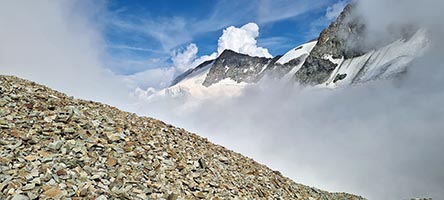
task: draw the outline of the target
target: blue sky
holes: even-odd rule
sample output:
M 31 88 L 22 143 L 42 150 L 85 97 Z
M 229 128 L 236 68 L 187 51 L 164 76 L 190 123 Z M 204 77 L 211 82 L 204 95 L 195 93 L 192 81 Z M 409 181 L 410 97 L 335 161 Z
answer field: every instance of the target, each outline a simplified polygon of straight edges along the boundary
M 111 58 L 108 65 L 111 70 L 118 74 L 132 74 L 146 70 L 171 65 L 171 56 L 176 52 L 184 49 L 191 43 L 195 43 L 199 50 L 196 56 L 208 55 L 217 50 L 218 40 L 224 29 L 230 26 L 240 27 L 250 22 L 258 23 L 260 35 L 257 39 L 258 46 L 266 48 L 274 56 L 282 54 L 294 47 L 318 36 L 320 31 L 327 26 L 334 18 L 330 16 L 337 14 L 347 4 L 345 0 L 217 0 L 196 0 L 190 1 L 176 0 L 148 1 L 132 0 L 121 1 L 117 0 L 110 0 L 106 6 L 107 13 L 103 20 L 105 21 L 104 36 L 107 46 L 107 51 Z

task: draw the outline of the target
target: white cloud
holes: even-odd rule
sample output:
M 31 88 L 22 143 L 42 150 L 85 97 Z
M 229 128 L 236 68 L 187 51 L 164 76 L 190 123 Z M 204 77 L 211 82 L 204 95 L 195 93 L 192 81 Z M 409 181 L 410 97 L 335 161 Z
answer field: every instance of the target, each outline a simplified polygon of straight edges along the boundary
M 171 50 L 192 40 L 195 32 L 191 27 L 192 23 L 186 19 L 178 16 L 174 17 L 165 17 L 152 19 L 138 18 L 119 18 L 115 13 L 110 15 L 109 19 L 104 19 L 107 23 L 115 29 L 133 34 L 137 36 L 156 40 L 160 45 L 160 49 L 153 49 L 156 51 L 166 53 L 170 52 Z
M 170 83 L 173 79 L 176 73 L 174 72 L 176 71 L 174 67 L 163 67 L 159 68 L 150 69 L 134 74 L 126 76 L 123 77 L 123 78 L 127 84 L 127 85 L 130 89 L 141 88 L 152 88 L 158 90 L 158 89 L 162 89 L 169 86 Z
M 218 41 L 218 51 L 211 54 L 198 57 L 198 48 L 196 44 L 192 43 L 188 45 L 185 49 L 178 49 L 174 50 L 171 59 L 173 61 L 172 65 L 159 68 L 146 70 L 132 75 L 126 76 L 125 80 L 128 86 L 134 91 L 136 91 L 134 95 L 143 99 L 155 93 L 152 91 L 157 91 L 168 87 L 172 80 L 179 75 L 187 70 L 197 66 L 205 61 L 215 59 L 226 49 L 230 49 L 234 51 L 252 56 L 267 57 L 272 57 L 265 48 L 259 47 L 258 48 L 256 39 L 259 35 L 259 28 L 257 24 L 253 23 L 249 23 L 239 28 L 233 26 L 226 28 Z
M 188 70 L 198 66 L 200 64 L 206 61 L 211 60 L 217 58 L 217 54 L 215 53 L 210 54 L 212 55 L 206 55 L 198 57 L 197 55 L 198 53 L 198 48 L 196 44 L 192 43 L 182 50 L 178 49 L 179 50 L 174 50 L 173 55 L 171 58 L 172 62 L 173 60 L 173 65 L 171 66 L 174 70 L 176 76 Z
M 347 3 L 345 0 L 343 0 L 336 3 L 331 6 L 328 7 L 326 11 L 326 15 L 325 15 L 327 19 L 331 21 L 331 20 L 335 20 L 343 10 Z
M 259 35 L 259 28 L 257 24 L 253 23 L 249 23 L 239 28 L 232 26 L 229 27 L 224 30 L 222 35 L 218 41 L 218 54 L 220 55 L 225 49 L 229 49 L 239 53 L 246 54 L 253 56 L 264 57 L 271 58 L 272 56 L 267 49 L 257 46 L 257 41 L 256 39 Z
M 162 53 L 164 52 L 160 51 L 154 49 L 138 47 L 123 45 L 109 45 L 106 47 L 116 49 L 121 49 L 135 51 L 151 52 L 156 53 Z
M 255 12 L 257 12 L 257 16 L 256 20 L 261 23 L 265 23 L 283 20 L 283 19 L 287 19 L 293 17 L 306 13 L 310 11 L 318 9 L 329 4 L 328 1 L 318 0 L 259 0 L 257 7 Z
M 243 24 L 252 21 L 262 24 L 270 23 L 294 17 L 327 6 L 329 2 L 321 0 L 257 0 L 253 1 L 249 0 L 239 0 L 235 1 L 217 1 L 209 12 L 207 17 L 206 15 L 195 17 L 185 17 L 177 15 L 170 17 L 144 18 L 140 18 L 140 16 L 119 16 L 119 10 L 109 14 L 109 17 L 105 19 L 112 28 L 139 36 L 153 39 L 160 43 L 160 48 L 154 50 L 168 53 L 174 49 L 187 43 L 192 42 L 196 35 L 216 31 L 228 26 L 235 24 Z M 233 12 L 233 10 L 242 10 L 242 12 Z
M 44 0 L 40 1 L 0 1 L 0 73 L 13 75 L 32 80 L 77 97 L 96 100 L 116 105 L 126 101 L 127 90 L 119 79 L 103 68 L 101 58 L 104 53 L 105 46 L 101 36 L 99 26 L 91 20 L 96 14 L 100 14 L 104 8 L 99 0 L 94 4 L 83 1 L 75 1 L 63 0 L 59 1 Z
M 185 71 L 192 67 L 191 65 L 196 58 L 197 56 L 198 51 L 198 47 L 196 46 L 197 45 L 192 43 L 188 45 L 185 50 L 181 51 L 174 51 L 173 54 L 172 58 L 173 64 L 177 71 L 180 73 Z
M 189 69 L 193 68 L 204 62 L 208 60 L 215 59 L 217 56 L 216 52 L 210 55 L 206 55 L 199 57 L 197 56 L 198 48 L 196 44 L 191 43 L 184 49 L 178 49 L 174 50 L 171 59 L 173 61 L 172 65 L 165 65 L 165 66 L 147 70 L 131 75 L 125 76 L 124 79 L 129 87 L 133 91 L 132 95 L 137 97 L 140 99 L 146 99 L 150 96 L 158 91 L 163 89 L 169 87 L 172 81 L 176 77 Z

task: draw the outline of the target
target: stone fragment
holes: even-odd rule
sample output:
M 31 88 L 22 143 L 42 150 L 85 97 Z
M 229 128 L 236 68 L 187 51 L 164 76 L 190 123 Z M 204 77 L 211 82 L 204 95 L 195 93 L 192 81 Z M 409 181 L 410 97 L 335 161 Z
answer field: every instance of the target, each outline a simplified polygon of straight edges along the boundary
M 178 194 L 170 193 L 172 194 L 168 195 L 167 200 L 177 200 L 179 196 Z
M 33 183 L 29 183 L 31 184 L 27 184 L 21 188 L 24 192 L 25 191 L 31 190 L 35 188 L 35 184 Z
M 61 140 L 55 140 L 55 141 L 49 144 L 48 147 L 51 149 L 55 151 L 57 151 L 62 147 L 63 143 Z
M 75 129 L 72 127 L 67 127 L 69 128 L 64 128 L 63 132 L 66 134 L 71 134 L 75 133 Z
M 26 196 L 22 194 L 17 194 L 13 196 L 11 200 L 28 200 L 30 199 Z
M 56 174 L 58 175 L 56 176 L 66 176 L 67 174 L 68 173 L 64 170 L 62 169 L 58 169 L 60 170 L 57 170 Z
M 117 164 L 117 160 L 111 157 L 112 158 L 108 158 L 106 164 L 107 167 L 112 167 L 116 165 Z
M 205 169 L 207 166 L 205 160 L 202 158 L 201 158 L 198 160 L 200 168 Z
M 41 194 L 46 197 L 55 199 L 59 199 L 64 195 L 62 191 L 58 186 L 50 186 Z

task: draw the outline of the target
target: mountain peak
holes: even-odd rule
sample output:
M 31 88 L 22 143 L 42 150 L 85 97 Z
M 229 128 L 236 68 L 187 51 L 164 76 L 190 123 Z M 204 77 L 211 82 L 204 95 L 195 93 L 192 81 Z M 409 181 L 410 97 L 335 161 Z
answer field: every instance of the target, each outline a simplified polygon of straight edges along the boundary
M 222 81 L 229 81 L 230 86 L 237 84 L 243 88 L 245 84 L 254 84 L 261 80 L 264 76 L 270 74 L 274 77 L 288 79 L 306 85 L 318 86 L 331 88 L 365 82 L 378 79 L 393 77 L 405 71 L 409 63 L 424 51 L 428 46 L 426 31 L 410 25 L 400 25 L 401 34 L 385 41 L 370 44 L 367 40 L 368 32 L 366 23 L 362 16 L 356 12 L 354 4 L 348 4 L 336 19 L 327 28 L 322 31 L 317 39 L 298 46 L 290 50 L 282 57 L 268 58 L 254 57 L 236 52 L 228 49 L 224 50 L 219 57 L 214 60 L 209 68 L 195 83 L 199 82 L 203 87 L 209 87 Z M 189 76 L 191 71 L 180 76 L 178 80 L 183 80 L 183 77 Z

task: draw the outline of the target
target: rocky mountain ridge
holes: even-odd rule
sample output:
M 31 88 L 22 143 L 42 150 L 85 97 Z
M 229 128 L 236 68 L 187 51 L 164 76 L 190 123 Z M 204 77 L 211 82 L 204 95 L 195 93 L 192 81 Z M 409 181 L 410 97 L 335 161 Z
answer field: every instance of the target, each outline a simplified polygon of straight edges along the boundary
M 181 129 L 151 118 L 139 117 L 134 114 L 121 111 L 113 107 L 90 101 L 78 100 L 32 82 L 9 76 L 0 76 L 0 199 L 26 200 L 31 199 L 95 199 L 99 200 L 114 199 L 279 199 L 335 200 L 340 199 L 358 200 L 364 198 L 343 193 L 332 193 L 295 183 L 291 180 L 251 159 L 212 143 L 206 139 Z
M 411 62 L 422 54 L 428 47 L 427 31 L 410 25 L 404 25 L 404 34 L 385 43 L 376 45 L 369 45 L 366 40 L 367 34 L 365 21 L 359 14 L 354 12 L 354 5 L 347 5 L 344 10 L 331 25 L 321 32 L 320 36 L 314 41 L 307 42 L 291 50 L 283 56 L 277 56 L 273 58 L 261 58 L 240 54 L 230 50 L 226 50 L 215 60 L 208 61 L 181 75 L 173 82 L 172 87 L 177 93 L 177 88 L 186 93 L 193 93 L 192 90 L 210 90 L 213 85 L 229 81 L 239 84 L 238 90 L 249 84 L 255 84 L 267 75 L 280 79 L 287 77 L 291 77 L 292 82 L 308 85 L 332 88 L 360 83 L 378 79 L 389 78 L 404 73 Z M 191 79 L 195 77 L 199 77 L 191 87 L 187 84 L 180 84 L 184 80 Z M 220 92 L 223 83 L 216 87 Z M 209 89 L 201 89 L 199 85 Z M 198 70 L 206 67 L 208 70 Z M 233 87 L 233 83 L 229 83 L 230 87 Z
M 213 60 L 206 61 L 194 68 L 187 71 L 176 78 L 172 83 L 170 87 L 175 85 L 197 71 L 206 67 L 212 65 L 210 70 L 202 84 L 203 86 L 208 87 L 219 82 L 220 80 L 229 79 L 233 80 L 238 83 L 244 82 L 247 83 L 257 83 L 265 74 L 271 73 L 280 77 L 287 73 L 296 65 L 300 64 L 303 60 L 300 58 L 295 58 L 283 64 L 276 62 L 283 56 L 277 56 L 273 58 L 257 57 L 253 57 L 248 55 L 235 52 L 228 49 L 223 51 L 219 57 Z

